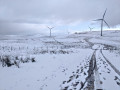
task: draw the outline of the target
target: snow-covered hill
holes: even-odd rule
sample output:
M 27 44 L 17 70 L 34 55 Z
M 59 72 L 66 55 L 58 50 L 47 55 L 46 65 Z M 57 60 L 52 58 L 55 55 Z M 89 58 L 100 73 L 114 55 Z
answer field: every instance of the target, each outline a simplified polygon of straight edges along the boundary
M 104 31 L 102 37 L 100 36 L 100 32 L 95 31 L 93 32 L 89 32 L 67 35 L 50 37 L 38 34 L 34 35 L 19 36 L 13 35 L 6 35 L 8 36 L 2 35 L 0 37 L 0 90 L 97 90 L 95 89 L 104 90 L 120 90 L 120 35 L 120 31 Z M 9 63 L 5 63 L 8 62 L 9 60 Z

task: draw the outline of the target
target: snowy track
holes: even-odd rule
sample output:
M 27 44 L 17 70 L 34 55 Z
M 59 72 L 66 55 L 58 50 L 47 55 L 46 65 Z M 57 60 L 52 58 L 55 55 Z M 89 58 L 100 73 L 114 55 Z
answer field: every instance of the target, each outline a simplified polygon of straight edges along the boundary
M 114 82 L 114 84 L 116 84 L 118 86 L 118 88 L 120 88 L 120 77 L 119 76 L 120 76 L 120 73 L 119 70 L 113 64 L 110 63 L 110 61 L 104 56 L 104 54 L 102 53 L 102 49 L 107 46 L 106 45 L 104 46 L 103 44 L 101 44 L 100 43 L 98 44 L 98 43 L 95 44 L 95 43 L 94 44 L 88 40 L 92 38 L 85 38 L 84 40 L 85 40 L 85 42 L 88 43 L 91 49 L 94 50 L 93 54 L 92 54 L 91 59 L 88 60 L 89 63 L 86 64 L 90 64 L 88 65 L 89 68 L 87 68 L 86 76 L 84 76 L 84 80 L 81 80 L 81 78 L 80 78 L 81 74 L 73 74 L 68 81 L 63 81 L 63 85 L 62 85 L 63 86 L 61 90 L 104 90 L 105 89 L 105 90 L 108 90 L 108 88 L 105 85 L 108 85 L 106 84 L 106 81 L 108 82 Z M 99 52 L 102 55 L 98 57 L 98 56 L 96 56 L 96 53 L 98 54 Z M 109 74 L 111 74 L 112 73 L 113 75 L 110 76 L 111 78 L 110 80 L 109 77 L 106 77 L 106 76 L 109 76 Z M 74 77 L 79 76 L 77 77 L 78 78 L 77 80 L 74 79 Z M 80 71 L 81 69 L 79 69 L 77 71 Z M 103 81 L 103 79 L 106 80 L 106 81 Z M 111 49 L 115 47 L 111 47 Z M 117 73 L 118 75 L 114 74 Z M 107 48 L 109 48 L 108 46 Z M 84 72 L 82 72 L 84 74 Z M 102 76 L 101 74 L 103 74 Z M 108 78 L 109 80 L 107 80 Z M 88 62 L 86 61 L 86 62 Z M 101 72 L 101 71 L 103 71 Z M 114 72 L 116 72 L 114 73 Z M 106 75 L 104 76 L 104 75 Z M 72 77 L 72 79 L 71 78 Z M 116 80 L 118 80 L 116 81 Z M 104 83 L 105 82 L 105 84 Z M 111 68 L 110 67 L 111 67 Z M 104 69 L 105 68 L 105 69 Z M 111 70 L 112 69 L 112 70 Z M 85 70 L 84 70 L 85 71 Z M 79 73 L 79 72 L 78 72 Z M 114 81 L 115 81 L 115 82 Z M 109 88 L 110 89 L 110 88 Z M 112 89 L 111 90 L 112 90 Z
M 77 90 L 83 90 L 81 89 L 90 90 L 95 90 L 95 79 L 97 84 L 99 83 L 99 79 L 97 78 L 100 78 L 95 76 L 95 75 L 99 76 L 96 74 L 98 74 L 96 62 L 96 50 L 95 50 L 92 55 L 90 59 L 87 61 L 86 60 L 88 67 L 87 65 L 88 69 L 87 67 L 87 72 L 84 72 L 85 70 L 83 72 L 83 68 L 78 69 L 76 70 L 77 72 L 78 73 L 74 74 L 71 76 L 70 77 L 68 81 L 63 81 L 62 89 L 60 90 L 74 90 L 72 89 Z M 82 73 L 85 77 L 85 78 L 82 82 L 80 77 L 81 76 Z M 81 70 L 82 72 L 80 72 Z
M 87 86 L 84 88 L 90 90 L 94 90 L 94 78 L 95 80 L 94 73 L 96 65 L 96 54 L 95 56 L 96 51 L 94 51 L 94 52 L 89 63 L 89 66 L 88 75 L 85 82 L 84 81 L 84 86 L 87 81 Z M 83 88 L 79 89 L 81 90 Z
M 120 77 L 120 72 L 110 61 L 106 58 L 102 52 L 102 50 L 100 50 L 100 51 L 102 55 L 106 61 L 112 68 Z

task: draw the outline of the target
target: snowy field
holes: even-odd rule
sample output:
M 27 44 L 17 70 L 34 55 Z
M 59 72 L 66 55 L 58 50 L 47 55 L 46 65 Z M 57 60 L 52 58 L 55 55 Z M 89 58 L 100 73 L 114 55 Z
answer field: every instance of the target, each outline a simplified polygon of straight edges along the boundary
M 59 36 L 50 37 L 38 34 L 34 35 L 19 36 L 11 35 L 1 35 L 0 38 L 0 90 L 120 90 L 120 31 L 104 31 L 103 33 L 103 37 L 100 37 L 100 32 L 97 32 L 93 31 L 95 32 L 78 33 L 69 35 Z

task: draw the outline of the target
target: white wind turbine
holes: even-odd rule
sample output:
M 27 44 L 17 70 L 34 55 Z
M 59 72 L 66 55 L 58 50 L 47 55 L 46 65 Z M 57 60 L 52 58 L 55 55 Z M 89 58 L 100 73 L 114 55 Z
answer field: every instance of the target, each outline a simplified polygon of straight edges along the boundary
M 103 15 L 102 19 L 97 19 L 93 21 L 101 21 L 101 35 L 102 37 L 103 25 L 103 21 L 108 27 L 109 28 L 110 28 L 108 24 L 107 23 L 104 18 L 106 13 L 107 9 L 106 9 Z
M 47 25 L 47 27 L 50 31 L 50 38 L 51 36 L 51 30 L 55 27 L 48 27 Z
M 91 32 L 93 28 L 89 27 L 89 28 Z

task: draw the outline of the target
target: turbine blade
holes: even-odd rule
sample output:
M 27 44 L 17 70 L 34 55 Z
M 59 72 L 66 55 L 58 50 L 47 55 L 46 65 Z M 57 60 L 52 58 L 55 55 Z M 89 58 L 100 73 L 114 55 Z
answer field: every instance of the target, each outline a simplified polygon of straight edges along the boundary
M 106 7 L 105 13 L 104 11 L 103 17 L 103 19 L 106 13 L 107 9 Z
M 95 29 L 90 27 L 89 27 L 90 30 Z
M 97 20 L 92 20 L 95 21 L 99 21 L 104 19 L 95 19 Z
M 103 20 L 106 24 L 108 27 L 109 29 L 110 27 L 105 20 Z
M 51 29 L 50 28 L 50 27 L 47 26 L 47 28 Z
M 51 27 L 52 30 L 54 27 Z
M 47 25 L 47 28 L 52 29 L 55 27 L 48 27 Z

